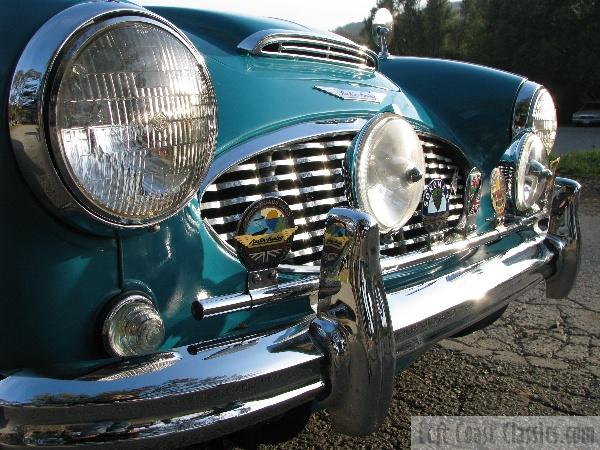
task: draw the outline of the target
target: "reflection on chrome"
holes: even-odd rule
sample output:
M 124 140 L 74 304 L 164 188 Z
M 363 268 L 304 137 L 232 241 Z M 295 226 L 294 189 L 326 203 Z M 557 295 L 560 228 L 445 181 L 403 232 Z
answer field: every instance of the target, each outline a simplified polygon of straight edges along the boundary
M 140 359 L 135 359 L 113 366 L 106 366 L 80 378 L 82 380 L 112 381 L 160 371 L 171 366 L 182 358 L 175 352 L 154 354 Z
M 570 292 L 576 279 L 580 264 L 581 254 L 581 235 L 578 217 L 578 204 L 581 186 L 577 182 L 563 178 L 556 178 L 554 192 L 551 205 L 552 209 L 548 235 L 549 242 L 556 248 L 560 255 L 556 264 L 556 275 L 547 281 L 547 295 L 551 298 L 565 298 Z
M 379 263 L 379 230 L 376 222 L 366 213 L 341 208 L 331 209 L 326 223 L 318 295 L 318 316 L 312 323 L 311 330 L 328 355 L 329 394 L 325 402 L 336 430 L 348 435 L 367 435 L 374 431 L 385 420 L 391 399 L 393 378 L 395 372 L 394 335 Z

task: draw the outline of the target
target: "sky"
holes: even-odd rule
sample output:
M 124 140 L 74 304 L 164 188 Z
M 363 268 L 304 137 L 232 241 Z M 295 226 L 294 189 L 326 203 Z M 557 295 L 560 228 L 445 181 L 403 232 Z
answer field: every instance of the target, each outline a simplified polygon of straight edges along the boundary
M 298 1 L 286 0 L 134 0 L 137 4 L 146 5 L 166 5 L 189 6 L 201 8 L 242 13 L 261 16 L 275 17 L 293 21 L 310 27 L 322 30 L 331 30 L 348 23 L 361 21 L 368 15 L 377 0 L 302 0 Z

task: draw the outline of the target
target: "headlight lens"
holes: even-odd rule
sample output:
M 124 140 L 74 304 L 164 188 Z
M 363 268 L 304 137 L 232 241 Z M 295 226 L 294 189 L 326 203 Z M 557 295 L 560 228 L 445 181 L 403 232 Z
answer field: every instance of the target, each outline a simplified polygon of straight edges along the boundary
M 360 133 L 350 158 L 356 199 L 360 208 L 371 214 L 378 223 L 382 232 L 387 232 L 402 227 L 411 217 L 419 203 L 424 186 L 425 160 L 420 140 L 410 124 L 400 116 L 390 113 L 384 113 L 371 120 Z
M 106 317 L 103 326 L 103 333 L 106 350 L 113 356 L 133 356 L 146 354 L 156 351 L 164 341 L 165 331 L 163 321 L 150 300 L 143 296 L 138 294 L 129 296 L 116 303 Z
M 51 131 L 54 152 L 63 180 L 81 205 L 102 220 L 119 225 L 144 225 L 157 222 L 177 212 L 195 193 L 211 161 L 216 137 L 216 105 L 211 81 L 200 55 L 165 26 L 150 20 L 131 21 L 108 24 L 89 36 L 78 39 L 66 53 L 70 55 L 59 69 L 63 77 L 57 77 L 53 91 L 54 116 Z
M 539 136 L 534 133 L 526 133 L 514 144 L 513 153 L 517 158 L 516 163 L 515 182 L 513 186 L 513 200 L 516 208 L 520 211 L 526 211 L 533 207 L 540 198 L 545 190 L 547 180 L 551 173 L 548 167 L 548 156 L 544 144 Z
M 557 118 L 555 106 L 552 97 L 548 91 L 544 89 L 541 89 L 536 96 L 534 104 L 531 111 L 531 127 L 540 138 L 548 154 L 550 153 L 555 143 L 557 128 Z

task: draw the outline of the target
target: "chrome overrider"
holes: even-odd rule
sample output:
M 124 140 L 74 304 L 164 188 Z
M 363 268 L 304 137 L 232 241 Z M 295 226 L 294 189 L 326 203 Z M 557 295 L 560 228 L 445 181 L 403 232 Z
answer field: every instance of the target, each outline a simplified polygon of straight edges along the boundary
M 385 418 L 391 401 L 395 364 L 394 332 L 380 268 L 379 231 L 377 223 L 367 213 L 340 208 L 331 209 L 326 222 L 318 294 L 318 314 L 311 324 L 311 332 L 328 356 L 326 374 L 330 391 L 323 405 L 328 408 L 335 430 L 345 434 L 362 436 L 375 431 Z
M 383 287 L 385 269 L 380 268 L 377 226 L 366 213 L 344 209 L 333 209 L 328 218 L 320 278 L 284 288 L 287 297 L 310 293 L 318 296 L 318 312 L 295 324 L 235 341 L 205 343 L 156 354 L 117 361 L 74 378 L 65 375 L 55 378 L 29 370 L 16 371 L 0 381 L 0 446 L 11 448 L 43 446 L 67 448 L 86 444 L 123 448 L 138 448 L 179 446 L 223 435 L 279 415 L 299 405 L 315 400 L 331 411 L 333 424 L 339 431 L 354 434 L 368 434 L 382 422 L 388 410 L 394 366 L 400 367 L 438 340 L 451 336 L 505 306 L 510 300 L 546 278 L 549 296 L 565 296 L 572 286 L 579 262 L 580 238 L 577 215 L 578 183 L 557 177 L 548 231 L 543 231 L 543 220 L 519 224 L 469 239 L 462 249 L 479 244 L 449 273 L 433 275 L 424 283 L 386 292 Z M 528 232 L 516 233 L 528 225 Z
M 551 206 L 551 213 L 547 240 L 549 244 L 554 246 L 557 254 L 555 274 L 547 280 L 547 294 L 549 298 L 559 299 L 567 297 L 574 285 L 579 269 L 581 258 L 581 233 L 578 218 L 578 203 L 581 186 L 577 182 L 562 178 L 557 178 L 555 182 L 554 193 Z

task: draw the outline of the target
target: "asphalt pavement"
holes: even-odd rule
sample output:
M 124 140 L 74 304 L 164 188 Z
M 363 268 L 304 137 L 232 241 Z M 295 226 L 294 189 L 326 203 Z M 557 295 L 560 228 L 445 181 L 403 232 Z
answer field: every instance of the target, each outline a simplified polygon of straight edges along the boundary
M 563 154 L 575 151 L 583 151 L 598 148 L 600 149 L 600 127 L 598 126 L 581 127 L 565 126 L 561 126 L 558 130 L 555 146 L 553 152 L 554 155 L 563 155 Z

